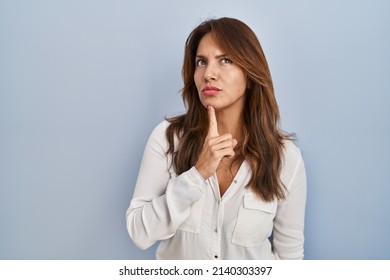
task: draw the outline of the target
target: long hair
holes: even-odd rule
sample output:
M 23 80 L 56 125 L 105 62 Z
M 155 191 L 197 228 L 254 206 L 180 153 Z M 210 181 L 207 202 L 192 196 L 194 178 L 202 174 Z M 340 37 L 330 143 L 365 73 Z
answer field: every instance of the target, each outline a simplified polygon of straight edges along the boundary
M 264 201 L 270 201 L 285 198 L 285 188 L 282 183 L 280 177 L 285 140 L 290 139 L 291 135 L 285 135 L 278 127 L 280 117 L 268 64 L 259 42 L 254 32 L 245 24 L 237 19 L 229 18 L 222 18 L 208 20 L 202 23 L 192 31 L 186 41 L 182 71 L 184 86 L 182 90 L 182 97 L 187 110 L 185 114 L 167 119 L 170 123 L 166 132 L 169 148 L 166 154 L 172 154 L 174 168 L 178 175 L 188 170 L 195 165 L 202 150 L 208 127 L 208 119 L 207 110 L 200 101 L 194 79 L 196 53 L 199 44 L 204 35 L 211 33 L 219 46 L 227 54 L 230 59 L 242 69 L 247 76 L 248 80 L 243 116 L 244 121 L 243 126 L 244 135 L 243 142 L 239 147 L 239 154 L 249 162 L 252 173 L 248 186 Z M 174 137 L 178 136 L 178 145 L 175 149 Z

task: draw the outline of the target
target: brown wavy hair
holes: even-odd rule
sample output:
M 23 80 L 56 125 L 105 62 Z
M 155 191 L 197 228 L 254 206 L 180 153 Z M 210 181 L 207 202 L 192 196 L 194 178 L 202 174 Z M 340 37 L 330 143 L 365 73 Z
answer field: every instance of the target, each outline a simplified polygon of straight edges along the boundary
M 201 40 L 206 34 L 211 33 L 221 49 L 225 51 L 229 58 L 242 69 L 247 76 L 248 82 L 243 113 L 243 126 L 244 136 L 243 141 L 237 149 L 241 159 L 246 159 L 250 166 L 252 173 L 248 186 L 262 199 L 266 201 L 285 198 L 285 188 L 281 181 L 280 176 L 285 139 L 291 139 L 293 135 L 286 135 L 278 128 L 279 120 L 279 111 L 275 96 L 269 67 L 260 44 L 254 32 L 244 23 L 236 19 L 226 18 L 206 20 L 192 31 L 186 41 L 182 74 L 184 85 L 182 92 L 182 97 L 187 110 L 185 114 L 167 119 L 170 123 L 166 132 L 169 148 L 166 155 L 172 154 L 173 159 L 172 163 L 178 175 L 188 170 L 195 165 L 202 150 L 208 129 L 208 119 L 207 110 L 200 101 L 194 80 L 195 64 L 195 59 L 198 46 Z M 178 137 L 178 146 L 175 150 L 174 136 Z

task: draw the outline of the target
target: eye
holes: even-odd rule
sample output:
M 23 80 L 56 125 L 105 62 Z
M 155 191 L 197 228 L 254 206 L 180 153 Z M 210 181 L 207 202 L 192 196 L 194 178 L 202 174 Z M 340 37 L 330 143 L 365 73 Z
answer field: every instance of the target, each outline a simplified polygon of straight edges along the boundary
M 206 61 L 204 59 L 200 58 L 196 60 L 196 66 L 199 66 L 206 65 Z
M 221 63 L 224 64 L 232 64 L 233 62 L 229 59 L 225 57 L 224 56 L 221 60 Z

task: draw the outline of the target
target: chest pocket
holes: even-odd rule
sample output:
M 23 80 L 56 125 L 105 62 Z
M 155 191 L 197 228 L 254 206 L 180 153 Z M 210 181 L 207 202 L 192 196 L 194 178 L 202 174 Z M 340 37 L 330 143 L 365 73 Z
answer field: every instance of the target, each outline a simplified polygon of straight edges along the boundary
M 246 247 L 251 247 L 260 245 L 266 239 L 271 235 L 273 226 L 273 220 L 276 213 L 277 201 L 267 202 L 261 200 L 252 192 L 246 192 L 243 198 L 243 201 L 239 209 L 237 220 L 232 237 L 232 243 Z
M 197 201 L 192 204 L 190 208 L 190 216 L 177 228 L 180 230 L 186 231 L 188 232 L 199 233 L 200 231 L 202 218 L 203 208 L 205 197 L 205 193 L 203 193 L 201 198 Z

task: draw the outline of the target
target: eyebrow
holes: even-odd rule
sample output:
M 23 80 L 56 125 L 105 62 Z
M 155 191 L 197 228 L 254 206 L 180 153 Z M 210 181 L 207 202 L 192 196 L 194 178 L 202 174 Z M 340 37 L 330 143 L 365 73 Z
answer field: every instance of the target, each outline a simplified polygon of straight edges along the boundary
M 227 54 L 221 54 L 216 56 L 213 58 L 219 59 L 225 57 L 227 57 Z M 196 59 L 197 58 L 205 59 L 207 57 L 203 55 L 196 55 Z

